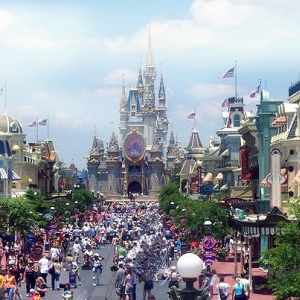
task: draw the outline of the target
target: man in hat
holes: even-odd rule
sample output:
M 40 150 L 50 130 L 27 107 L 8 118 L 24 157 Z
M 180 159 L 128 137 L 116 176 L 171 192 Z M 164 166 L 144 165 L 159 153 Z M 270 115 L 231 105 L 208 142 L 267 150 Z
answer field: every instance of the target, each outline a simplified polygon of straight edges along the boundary
M 102 271 L 102 265 L 101 260 L 105 259 L 104 258 L 104 257 L 97 253 L 96 252 L 93 256 L 92 261 L 93 279 L 93 286 L 99 286 L 100 284 L 100 278 Z

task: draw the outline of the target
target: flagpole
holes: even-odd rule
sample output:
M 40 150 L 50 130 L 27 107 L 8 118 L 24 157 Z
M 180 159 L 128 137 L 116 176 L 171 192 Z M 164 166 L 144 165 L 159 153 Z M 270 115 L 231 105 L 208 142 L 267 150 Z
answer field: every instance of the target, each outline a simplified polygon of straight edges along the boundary
M 194 122 L 194 128 L 196 128 L 196 108 L 194 108 L 195 115 Z
M 49 141 L 49 116 L 47 116 L 47 138 Z
M 4 90 L 4 96 L 5 104 L 4 102 L 5 108 L 5 112 L 6 110 L 6 95 L 7 97 L 6 89 L 7 81 L 5 81 Z
M 37 117 L 36 122 L 37 131 L 36 140 L 38 144 L 38 119 Z
M 235 60 L 235 101 L 237 101 L 237 64 Z

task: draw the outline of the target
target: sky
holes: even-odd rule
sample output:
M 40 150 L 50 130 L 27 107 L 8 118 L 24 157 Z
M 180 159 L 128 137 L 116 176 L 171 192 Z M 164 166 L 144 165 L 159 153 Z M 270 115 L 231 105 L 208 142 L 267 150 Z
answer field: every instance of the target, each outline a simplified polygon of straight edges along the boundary
M 27 143 L 48 138 L 53 141 L 59 157 L 68 167 L 73 161 L 79 170 L 86 167 L 86 155 L 90 152 L 94 133 L 107 144 L 112 131 L 118 132 L 119 120 L 119 109 L 123 80 L 127 89 L 136 86 L 139 68 L 145 65 L 150 27 L 152 48 L 157 69 L 157 91 L 159 86 L 159 74 L 163 73 L 166 92 L 169 124 L 183 147 L 187 146 L 194 122 L 185 118 L 196 109 L 196 127 L 203 145 L 208 146 L 210 137 L 216 137 L 216 131 L 223 127 L 221 103 L 235 93 L 235 78 L 220 79 L 220 75 L 236 65 L 237 96 L 244 97 L 245 110 L 255 112 L 260 97 L 250 98 L 250 94 L 261 82 L 262 88 L 269 91 L 271 100 L 287 101 L 289 86 L 300 79 L 300 25 L 299 18 L 300 0 L 194 0 L 175 1 L 171 0 L 91 0 L 87 1 L 75 0 L 2 0 L 0 5 L 0 87 L 5 87 L 0 102 L 0 114 L 6 112 L 21 122 Z M 37 130 L 27 125 L 38 119 L 48 118 L 49 126 L 39 126 Z

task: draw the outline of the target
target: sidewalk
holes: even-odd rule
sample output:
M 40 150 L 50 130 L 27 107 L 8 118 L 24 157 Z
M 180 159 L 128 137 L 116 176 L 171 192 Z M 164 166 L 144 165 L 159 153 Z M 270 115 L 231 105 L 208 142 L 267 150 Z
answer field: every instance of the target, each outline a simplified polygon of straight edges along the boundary
M 265 288 L 260 288 L 260 286 L 266 283 L 266 278 L 265 280 L 266 273 L 262 272 L 259 268 L 257 263 L 253 263 L 252 268 L 252 277 L 253 285 L 252 283 L 253 289 L 249 299 L 254 300 L 270 300 L 275 298 L 270 291 Z M 218 276 L 224 276 L 225 280 L 230 286 L 230 292 L 235 284 L 234 273 L 234 259 L 232 255 L 227 258 L 227 260 L 223 262 L 215 261 L 211 268 L 212 269 L 216 269 Z M 240 272 L 240 264 L 238 260 L 238 266 L 237 271 L 238 275 Z M 212 299 L 217 299 L 216 290 L 214 290 L 214 298 Z

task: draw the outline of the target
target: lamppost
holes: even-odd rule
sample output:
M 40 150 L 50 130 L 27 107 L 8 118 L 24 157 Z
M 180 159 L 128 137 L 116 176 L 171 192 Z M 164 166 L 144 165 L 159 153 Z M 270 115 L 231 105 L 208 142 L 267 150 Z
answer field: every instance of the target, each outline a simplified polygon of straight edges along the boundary
M 200 257 L 195 254 L 191 253 L 186 253 L 180 257 L 177 263 L 177 269 L 183 280 L 186 284 L 185 288 L 180 290 L 181 298 L 183 300 L 192 300 L 196 298 L 196 296 L 200 294 L 200 292 L 198 289 L 194 288 L 194 283 L 203 270 L 203 262 L 200 258 Z
M 210 266 L 213 264 L 214 260 L 214 254 L 213 249 L 215 245 L 215 240 L 212 236 L 212 232 L 213 226 L 212 222 L 208 219 L 206 219 L 203 225 L 204 233 L 205 236 L 204 237 L 202 240 L 202 244 L 203 248 L 205 251 L 204 260 L 205 258 L 205 264 L 207 268 L 208 272 L 210 270 Z

